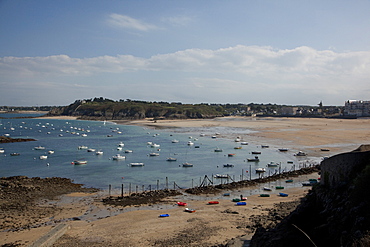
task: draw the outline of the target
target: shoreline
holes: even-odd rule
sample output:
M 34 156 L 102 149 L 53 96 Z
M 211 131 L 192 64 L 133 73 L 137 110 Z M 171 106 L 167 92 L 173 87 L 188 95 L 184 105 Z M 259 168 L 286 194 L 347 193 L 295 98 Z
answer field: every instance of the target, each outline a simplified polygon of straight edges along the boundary
M 250 187 L 225 189 L 232 192 L 228 199 L 219 194 L 191 195 L 187 194 L 166 198 L 163 203 L 140 206 L 133 206 L 124 208 L 105 205 L 101 202 L 101 195 L 71 194 L 64 195 L 55 201 L 44 201 L 41 206 L 53 206 L 58 212 L 52 219 L 74 219 L 67 222 L 70 228 L 64 236 L 52 246 L 57 247 L 77 243 L 81 246 L 106 246 L 110 244 L 116 246 L 169 246 L 174 244 L 192 246 L 213 246 L 219 244 L 225 244 L 231 240 L 238 241 L 238 236 L 243 236 L 244 240 L 250 239 L 253 233 L 253 217 L 263 218 L 274 206 L 284 211 L 283 206 L 276 206 L 276 203 L 290 203 L 304 197 L 311 188 L 302 186 L 284 189 L 280 192 L 288 193 L 289 197 L 280 197 L 274 188 L 269 198 L 259 197 L 263 184 L 258 184 Z M 226 117 L 225 118 L 186 120 L 159 120 L 155 121 L 141 120 L 109 120 L 117 124 L 134 125 L 149 128 L 158 128 L 171 131 L 180 130 L 185 133 L 191 131 L 212 130 L 216 127 L 223 128 L 232 128 L 253 131 L 247 134 L 243 131 L 230 135 L 221 132 L 219 137 L 226 138 L 233 140 L 239 135 L 243 141 L 259 145 L 269 144 L 271 148 L 285 148 L 304 150 L 308 155 L 317 157 L 353 151 L 361 145 L 368 143 L 370 135 L 370 119 L 322 119 L 276 118 Z M 53 225 L 44 226 L 11 232 L 0 232 L 0 244 L 11 243 L 19 243 L 26 247 L 51 229 Z M 248 196 L 247 206 L 237 206 L 230 201 L 241 194 Z M 190 207 L 196 209 L 196 213 L 186 213 L 183 209 L 174 204 L 178 201 L 186 201 Z M 73 120 L 78 118 L 65 116 L 66 117 L 38 117 L 42 119 L 50 119 Z M 300 179 L 317 178 L 317 173 L 301 176 Z M 207 205 L 209 200 L 217 200 L 221 203 L 215 205 Z M 279 180 L 271 182 L 265 182 L 270 186 L 279 185 Z M 169 218 L 158 218 L 161 213 L 171 214 Z M 41 221 L 50 221 L 49 217 L 39 216 Z M 321 152 L 320 148 L 329 148 L 330 152 Z M 280 178 L 280 183 L 285 181 Z M 236 242 L 234 246 L 240 246 Z
M 18 243 L 22 246 L 27 246 L 49 231 L 60 222 L 69 226 L 67 233 L 53 245 L 54 247 L 63 246 L 79 243 L 79 246 L 104 246 L 108 243 L 114 246 L 153 246 L 156 242 L 171 243 L 189 241 L 195 244 L 189 246 L 212 246 L 216 244 L 225 244 L 232 239 L 238 243 L 238 236 L 244 236 L 243 239 L 250 239 L 256 227 L 253 218 L 258 218 L 259 223 L 263 222 L 267 225 L 277 222 L 263 219 L 264 215 L 276 208 L 287 214 L 293 209 L 285 209 L 282 204 L 276 207 L 276 203 L 290 203 L 298 200 L 306 195 L 311 187 L 295 187 L 282 190 L 273 190 L 268 198 L 260 197 L 259 193 L 263 193 L 262 186 L 274 187 L 279 185 L 279 180 L 258 184 L 253 184 L 248 187 L 227 189 L 222 192 L 198 195 L 193 195 L 185 193 L 175 196 L 167 197 L 158 203 L 126 207 L 104 205 L 101 199 L 107 195 L 100 194 L 72 193 L 63 195 L 57 200 L 43 200 L 37 205 L 41 208 L 49 208 L 52 204 L 56 214 L 51 218 L 46 215 L 41 218 L 42 212 L 38 221 L 39 226 L 16 231 L 0 232 L 0 244 L 13 243 Z M 238 198 L 241 193 L 248 197 L 246 207 L 237 207 L 231 199 Z M 196 209 L 196 213 L 191 214 L 184 212 L 184 208 L 176 205 L 176 201 L 186 201 L 190 207 Z M 293 178 L 301 182 L 318 176 L 316 174 L 306 174 Z M 194 227 L 202 230 L 207 237 L 202 239 L 194 232 L 190 232 Z M 171 214 L 168 219 L 162 221 L 158 216 L 164 213 Z M 219 205 L 207 205 L 209 200 L 219 200 Z M 289 197 L 278 197 L 278 192 L 289 193 Z M 221 194 L 226 191 L 230 191 L 231 195 L 226 197 Z M 184 231 L 190 235 L 182 236 Z M 90 232 L 94 232 L 94 237 L 91 236 Z M 127 235 L 122 235 L 123 230 Z M 47 222 L 55 222 L 51 224 Z

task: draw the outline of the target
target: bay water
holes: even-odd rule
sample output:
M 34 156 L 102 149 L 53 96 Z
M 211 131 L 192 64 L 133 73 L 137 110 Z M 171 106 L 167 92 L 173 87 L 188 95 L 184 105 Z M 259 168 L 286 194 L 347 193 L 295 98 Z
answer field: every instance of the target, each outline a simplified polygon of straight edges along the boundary
M 177 128 L 161 130 L 145 128 L 139 126 L 121 125 L 110 122 L 94 121 L 21 118 L 16 117 L 37 116 L 30 114 L 0 114 L 0 136 L 8 136 L 14 138 L 33 138 L 37 141 L 6 143 L 0 144 L 5 153 L 0 153 L 0 177 L 24 175 L 30 177 L 65 177 L 88 187 L 107 189 L 109 185 L 117 189 L 123 184 L 126 190 L 131 183 L 132 188 L 138 187 L 140 191 L 144 189 L 153 188 L 175 187 L 186 188 L 200 185 L 206 175 L 214 183 L 225 183 L 226 179 L 213 178 L 215 174 L 230 175 L 227 181 L 256 178 L 260 175 L 254 171 L 258 168 L 266 168 L 265 175 L 272 174 L 279 169 L 287 171 L 300 166 L 303 162 L 307 162 L 307 157 L 295 157 L 293 151 L 279 152 L 276 147 L 262 148 L 260 143 L 250 143 L 243 145 L 230 138 L 219 138 L 215 133 L 226 135 L 240 134 L 244 137 L 252 131 L 245 129 L 239 129 L 223 127 L 203 128 Z M 253 151 L 260 151 L 259 162 L 247 162 L 247 158 L 254 158 Z M 79 149 L 78 146 L 86 146 L 97 151 L 103 151 L 103 155 L 98 155 L 94 152 L 89 152 L 85 149 Z M 280 168 L 268 168 L 267 164 L 273 161 L 280 164 Z M 87 165 L 74 165 L 73 160 L 87 160 Z M 119 153 L 127 158 L 121 160 L 115 160 L 111 157 Z M 145 163 L 140 167 L 132 167 L 129 163 Z M 182 167 L 183 162 L 190 162 L 194 167 Z M 121 150 L 116 149 L 121 141 L 124 145 Z M 167 161 L 167 157 L 175 157 L 177 161 Z M 152 147 L 149 142 L 160 145 L 159 147 Z M 40 159 L 41 155 L 46 155 L 48 159 Z M 19 156 L 11 156 L 10 153 L 19 153 Z M 225 164 L 232 164 L 234 167 L 224 167 Z M 46 149 L 37 150 L 40 145 Z M 190 140 L 195 145 L 187 145 Z M 222 152 L 215 152 L 216 149 L 222 149 Z M 157 156 L 151 156 L 150 153 L 157 153 Z M 127 154 L 125 150 L 133 151 Z M 49 154 L 50 149 L 55 153 Z M 229 158 L 229 154 L 235 154 Z

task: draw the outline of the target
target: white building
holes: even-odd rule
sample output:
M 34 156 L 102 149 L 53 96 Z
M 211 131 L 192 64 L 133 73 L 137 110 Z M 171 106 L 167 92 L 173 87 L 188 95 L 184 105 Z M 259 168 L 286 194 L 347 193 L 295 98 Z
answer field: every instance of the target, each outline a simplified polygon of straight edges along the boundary
M 359 117 L 370 116 L 370 101 L 354 100 L 349 100 L 345 102 L 345 104 L 344 115 L 348 115 L 355 116 Z

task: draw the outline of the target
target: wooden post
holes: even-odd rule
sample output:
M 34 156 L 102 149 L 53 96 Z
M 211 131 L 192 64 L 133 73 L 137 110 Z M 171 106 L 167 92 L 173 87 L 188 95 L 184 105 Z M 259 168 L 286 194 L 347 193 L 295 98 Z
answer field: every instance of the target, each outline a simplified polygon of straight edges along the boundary
M 129 195 L 131 195 L 131 182 L 129 185 Z
M 111 184 L 109 184 L 109 198 L 111 195 Z
M 252 175 L 251 166 L 250 164 L 249 174 L 250 176 L 250 182 L 252 180 L 251 177 L 252 176 L 251 173 Z
M 121 196 L 123 199 L 123 193 L 124 195 L 123 189 L 124 191 L 124 185 L 122 183 L 121 188 Z
M 166 190 L 168 190 L 168 177 L 166 177 Z
M 192 178 L 192 188 L 194 188 L 193 183 L 194 182 Z
M 159 190 L 159 180 L 157 180 L 157 190 Z
M 242 182 L 243 180 L 244 168 L 243 170 L 242 168 L 242 173 L 241 178 Z

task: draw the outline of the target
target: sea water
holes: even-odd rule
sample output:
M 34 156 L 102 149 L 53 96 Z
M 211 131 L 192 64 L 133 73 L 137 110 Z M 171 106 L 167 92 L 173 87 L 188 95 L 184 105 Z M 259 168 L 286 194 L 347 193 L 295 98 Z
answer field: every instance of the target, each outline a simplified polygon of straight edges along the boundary
M 25 118 L 15 118 L 13 114 L 0 114 L 5 119 L 0 119 L 0 136 L 8 135 L 13 138 L 33 138 L 37 141 L 6 143 L 0 145 L 5 151 L 0 157 L 0 177 L 4 177 L 22 175 L 30 177 L 65 177 L 88 187 L 107 189 L 110 184 L 114 188 L 120 188 L 122 184 L 127 191 L 130 185 L 131 191 L 146 189 L 168 188 L 187 188 L 200 185 L 206 177 L 215 184 L 256 178 L 260 175 L 254 171 L 258 168 L 266 168 L 265 176 L 280 171 L 287 171 L 297 168 L 307 161 L 307 157 L 295 157 L 293 151 L 279 152 L 276 147 L 262 148 L 260 143 L 249 143 L 244 146 L 230 138 L 219 138 L 216 133 L 226 136 L 234 134 L 241 134 L 244 139 L 251 130 L 222 127 L 204 128 L 177 128 L 162 130 L 156 130 L 137 126 L 121 125 L 110 122 L 94 121 Z M 254 158 L 252 151 L 260 151 L 259 162 L 247 162 L 247 158 Z M 83 145 L 98 151 L 103 151 L 103 155 L 98 155 L 94 152 L 89 152 L 85 149 L 77 149 Z M 87 165 L 74 165 L 73 160 L 87 160 Z M 214 178 L 215 174 L 229 175 L 229 180 Z M 268 168 L 267 164 L 273 161 L 279 163 L 280 167 Z M 120 154 L 127 158 L 123 160 L 113 160 L 112 156 Z M 131 167 L 129 163 L 144 163 L 143 167 Z M 183 162 L 190 162 L 194 167 L 182 167 Z M 177 161 L 165 161 L 169 157 L 175 157 Z M 160 147 L 152 147 L 147 143 L 160 144 Z M 117 150 L 118 144 L 125 143 L 121 150 Z M 34 149 L 39 146 L 45 147 L 44 151 Z M 48 155 L 47 159 L 40 159 L 40 155 Z M 223 164 L 232 164 L 235 166 L 226 168 Z M 11 156 L 10 153 L 19 153 L 19 156 Z M 158 153 L 158 156 L 150 156 L 149 153 Z M 223 152 L 214 152 L 218 147 Z M 132 150 L 132 153 L 125 153 L 125 150 Z M 187 145 L 190 140 L 195 145 Z M 233 149 L 241 145 L 243 149 Z M 49 154 L 48 150 L 53 150 L 54 154 Z M 231 153 L 236 155 L 229 158 Z

